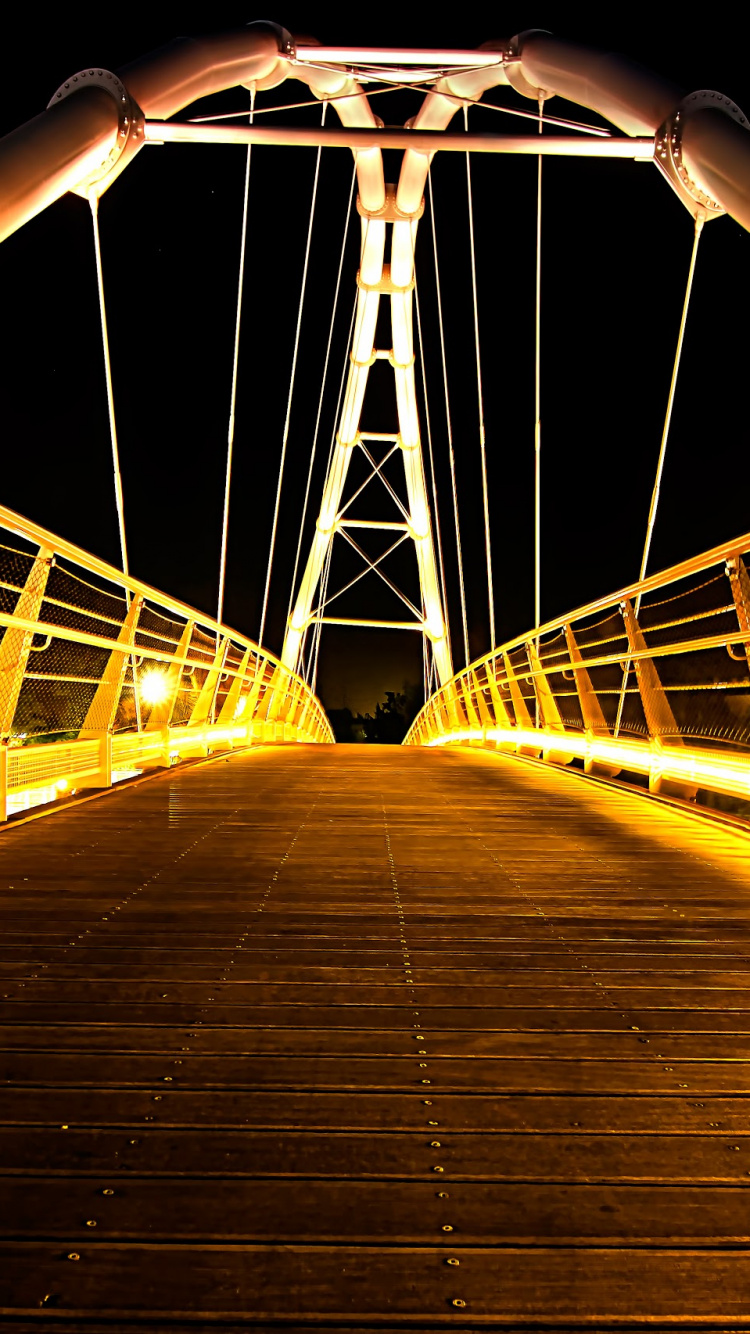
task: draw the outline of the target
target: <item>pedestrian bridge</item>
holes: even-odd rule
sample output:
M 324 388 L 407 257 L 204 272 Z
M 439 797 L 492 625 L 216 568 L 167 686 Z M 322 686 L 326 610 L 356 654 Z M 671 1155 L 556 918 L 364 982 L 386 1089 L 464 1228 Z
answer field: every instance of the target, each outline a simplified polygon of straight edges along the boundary
M 704 91 L 688 95 L 621 62 L 535 32 L 473 52 L 322 48 L 266 24 L 168 49 L 119 72 L 82 70 L 56 92 L 46 113 L 0 143 L 0 233 L 8 235 L 70 189 L 90 202 L 122 565 L 117 568 L 4 506 L 0 516 L 0 1330 L 417 1329 L 750 1329 L 748 1226 L 750 1050 L 750 594 L 748 533 L 656 574 L 649 561 L 699 241 L 705 224 L 727 213 L 750 229 L 750 155 L 746 119 L 728 98 Z M 652 161 L 689 211 L 694 239 L 639 578 L 555 620 L 542 619 L 540 348 L 542 158 L 548 154 Z M 216 617 L 131 576 L 97 215 L 99 199 L 144 145 L 238 143 L 247 149 Z M 320 414 L 315 429 L 283 644 L 277 657 L 264 640 L 318 181 L 316 168 L 258 639 L 226 626 L 223 609 L 252 144 L 346 148 L 354 153 L 361 246 L 355 305 L 325 481 L 306 560 L 301 560 Z M 537 159 L 534 615 L 528 632 L 503 644 L 496 632 L 470 165 L 474 153 L 529 153 Z M 415 372 L 415 240 L 427 197 L 441 302 L 429 168 L 437 150 L 466 154 L 490 652 L 470 662 L 459 507 L 447 380 L 445 398 L 461 669 L 455 671 L 431 439 Z M 331 622 L 417 631 L 423 643 L 425 703 L 401 747 L 338 746 L 315 688 L 322 628 Z M 469 134 L 468 103 L 505 84 L 532 101 L 533 135 Z M 290 77 L 303 80 L 323 107 L 320 129 L 257 125 L 255 99 Z M 344 617 L 330 605 L 368 575 L 386 582 L 408 621 Z M 378 359 L 392 368 L 397 420 L 391 433 L 368 430 L 361 417 L 370 370 Z M 363 88 L 425 94 L 407 130 L 383 129 Z M 239 84 L 251 92 L 241 113 L 175 122 L 185 106 Z M 342 589 L 329 590 L 333 539 L 359 555 L 365 569 Z M 620 134 L 546 113 L 554 91 L 607 119 Z M 417 562 L 418 605 L 382 567 L 401 544 Z M 390 518 L 351 508 L 370 483 L 387 492 Z M 383 148 L 404 150 L 397 185 L 384 182 Z M 370 471 L 357 490 L 348 470 L 355 453 Z M 388 348 L 377 315 L 383 296 L 391 312 Z M 384 532 L 385 552 L 359 545 Z M 324 124 L 329 101 L 342 125 Z M 463 108 L 464 133 L 448 129 Z

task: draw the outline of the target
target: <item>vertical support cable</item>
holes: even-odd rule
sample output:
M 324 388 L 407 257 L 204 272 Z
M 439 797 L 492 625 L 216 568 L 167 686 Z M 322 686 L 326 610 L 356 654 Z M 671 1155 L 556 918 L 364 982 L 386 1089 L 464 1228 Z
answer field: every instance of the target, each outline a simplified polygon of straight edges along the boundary
M 340 291 L 342 273 L 350 222 L 356 176 L 356 163 L 352 175 L 332 309 L 317 411 L 306 484 L 300 528 L 297 544 L 287 612 L 287 626 L 291 617 L 303 537 L 317 447 L 325 391 L 327 386 L 331 349 Z
M 537 630 L 541 623 L 541 344 L 541 238 L 542 216 L 542 171 L 543 157 L 541 152 L 538 156 L 537 174 L 536 278 L 535 311 L 535 496 L 534 504 L 535 512 L 534 558 L 535 570 L 535 625 Z M 539 135 L 543 133 L 544 92 L 540 90 L 538 99 L 539 105 Z
M 695 271 L 699 243 L 705 220 L 705 214 L 698 212 L 695 217 L 693 244 L 671 379 L 654 485 L 652 493 L 639 578 L 640 583 L 645 579 L 659 499 L 669 433 L 689 307 Z M 615 737 L 619 734 L 631 661 L 629 657 L 625 663 L 614 732 Z M 643 594 L 639 590 L 634 607 L 634 614 L 637 621 Z
M 302 317 L 308 270 L 320 167 L 322 146 L 318 145 L 317 152 L 302 278 L 295 334 L 293 354 L 279 468 L 263 601 L 258 642 L 262 645 L 266 617 L 281 494 L 289 429 L 299 347 Z M 323 101 L 321 125 L 325 123 L 327 103 Z
M 479 337 L 477 286 L 473 208 L 470 160 L 470 152 L 466 150 L 466 166 L 471 258 L 475 348 L 480 440 L 480 447 L 484 520 L 489 612 L 490 638 L 491 648 L 495 648 L 495 630 L 494 597 L 487 478 L 485 431 Z M 468 134 L 468 106 L 464 102 L 464 127 Z
M 122 570 L 125 575 L 129 575 L 129 570 L 125 528 L 123 495 L 114 405 L 110 352 L 103 282 L 103 276 L 98 218 L 98 198 L 92 194 L 89 198 L 92 217 L 101 329 L 112 456 L 116 505 L 118 521 Z M 126 596 L 129 604 L 129 592 Z
M 122 570 L 127 579 L 129 571 L 124 512 L 124 505 L 115 414 L 108 329 L 103 279 L 103 273 L 98 216 L 98 196 L 92 193 L 88 196 L 91 209 L 101 330 L 114 480 L 115 495 L 119 532 Z M 138 731 L 141 731 L 141 713 L 135 657 L 133 653 L 131 660 L 135 712 Z M 130 609 L 130 590 L 126 585 L 125 590 L 126 608 Z
M 534 436 L 535 458 L 534 503 L 534 610 L 536 633 L 536 652 L 538 657 L 540 644 L 538 631 L 541 623 L 541 238 L 542 216 L 542 173 L 543 157 L 541 152 L 538 156 L 537 171 L 536 277 L 535 308 L 535 432 Z M 539 119 L 538 133 L 543 134 L 544 91 L 538 90 Z M 536 725 L 538 729 L 540 721 L 538 693 L 535 692 L 536 704 Z
M 336 429 L 340 416 L 342 402 L 349 364 L 349 349 L 351 345 L 358 303 L 358 292 L 355 292 L 347 337 L 345 345 L 345 356 L 341 374 L 336 408 L 334 415 L 326 469 L 326 478 L 330 471 L 336 440 Z M 309 626 L 305 629 L 302 639 L 295 669 L 304 675 L 305 680 L 309 683 L 314 651 L 314 638 L 320 628 L 316 621 L 313 625 L 313 635 L 305 657 L 305 644 Z M 319 599 L 323 598 L 322 585 L 323 571 L 321 570 L 321 581 L 318 586 Z M 332 548 L 334 534 L 328 548 Z
M 455 458 L 448 386 L 446 352 L 436 231 L 435 213 L 431 175 L 430 171 L 427 181 L 429 196 L 437 297 L 447 432 L 452 491 L 453 507 L 459 580 L 465 665 L 469 665 L 469 647 L 464 577 L 456 479 Z M 443 595 L 445 607 L 445 592 Z
M 649 512 L 639 580 L 645 580 L 652 537 L 658 505 L 668 437 L 671 420 L 691 294 L 692 289 L 699 243 L 705 219 L 705 215 L 698 215 L 695 219 L 694 238 L 676 351 L 661 442 L 656 474 Z M 639 592 L 635 606 L 640 609 L 641 596 Z
M 225 485 L 221 543 L 219 586 L 217 608 L 217 621 L 221 624 L 223 619 L 230 494 L 235 423 L 242 300 L 244 281 L 252 145 L 247 143 L 243 211 L 242 219 L 234 344 L 228 429 Z M 254 86 L 250 93 L 250 107 L 249 124 L 254 123 L 255 91 Z

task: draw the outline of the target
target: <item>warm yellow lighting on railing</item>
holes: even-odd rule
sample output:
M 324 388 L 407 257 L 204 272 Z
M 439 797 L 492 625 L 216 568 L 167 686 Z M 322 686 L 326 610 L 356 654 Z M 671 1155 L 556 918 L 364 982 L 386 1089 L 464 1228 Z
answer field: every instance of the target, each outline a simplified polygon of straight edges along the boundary
M 742 554 L 750 550 L 750 534 L 539 627 L 532 641 L 527 634 L 498 647 L 447 682 L 428 701 L 408 732 L 405 743 L 434 746 L 461 744 L 483 745 L 561 765 L 579 762 L 587 774 L 609 779 L 624 773 L 645 775 L 651 792 L 692 801 L 702 789 L 750 803 L 750 732 L 743 703 L 750 689 L 749 652 L 730 654 L 737 665 L 728 676 L 719 652 L 736 645 L 747 645 L 750 634 L 750 573 Z M 740 707 L 727 709 L 721 722 L 720 706 L 731 691 Z M 714 584 L 713 606 L 693 595 Z M 695 577 L 713 569 L 716 577 L 695 584 Z M 728 628 L 724 618 L 735 612 L 738 628 Z M 663 611 L 651 614 L 667 602 L 671 604 L 666 620 Z
M 287 742 L 333 742 L 333 734 L 323 710 L 305 682 L 257 644 L 157 590 L 124 576 L 122 572 L 0 506 L 0 528 L 37 547 L 21 588 L 6 580 L 20 595 L 14 611 L 0 610 L 0 674 L 6 686 L 3 703 L 6 744 L 0 747 L 0 824 L 32 801 L 28 794 L 45 794 L 45 802 L 74 790 L 103 789 L 134 774 L 236 747 Z M 55 556 L 82 573 L 69 573 L 76 626 L 45 622 L 46 608 L 56 600 L 44 597 Z M 65 671 L 42 669 L 35 655 L 29 672 L 23 646 L 27 635 L 42 635 L 65 647 Z M 45 714 L 51 697 L 58 710 L 29 732 L 17 715 L 17 702 L 24 686 L 45 691 Z M 99 675 L 93 677 L 91 649 L 99 650 Z M 59 731 L 78 732 L 77 740 L 53 740 Z M 47 745 L 28 745 L 36 734 L 50 737 Z M 17 559 L 12 545 L 4 543 L 5 559 Z M 131 693 L 134 670 L 136 690 L 135 710 Z M 91 586 L 92 573 L 105 588 Z

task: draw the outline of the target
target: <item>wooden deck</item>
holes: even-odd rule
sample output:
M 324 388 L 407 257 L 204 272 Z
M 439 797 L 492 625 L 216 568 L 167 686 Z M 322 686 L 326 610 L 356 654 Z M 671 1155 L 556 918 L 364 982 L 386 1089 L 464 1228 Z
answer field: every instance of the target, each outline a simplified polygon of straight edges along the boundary
M 291 747 L 239 755 L 159 778 L 1 834 L 0 851 L 0 1328 L 72 1330 L 618 1328 L 750 1329 L 750 838 L 566 773 L 477 751 L 434 752 L 374 747 Z

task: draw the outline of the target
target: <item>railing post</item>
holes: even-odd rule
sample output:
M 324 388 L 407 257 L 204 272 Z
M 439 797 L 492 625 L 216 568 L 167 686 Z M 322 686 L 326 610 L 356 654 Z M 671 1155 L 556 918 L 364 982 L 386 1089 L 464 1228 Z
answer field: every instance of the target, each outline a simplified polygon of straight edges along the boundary
M 215 697 L 229 644 L 228 638 L 224 637 L 218 644 L 212 665 L 209 669 L 196 701 L 191 712 L 189 723 L 189 727 L 197 727 L 205 725 L 209 719 L 212 711 Z
M 472 694 L 476 687 L 476 679 L 472 670 L 468 669 L 462 673 L 457 682 L 459 699 L 467 720 L 468 727 L 473 730 L 482 731 L 482 724 Z M 482 737 L 471 739 L 470 744 L 482 744 Z
M 447 702 L 447 697 L 453 685 L 449 683 L 441 689 L 437 701 L 426 716 L 423 727 L 425 742 L 429 738 L 431 732 L 435 737 L 449 734 L 451 730 L 451 718 Z
M 148 731 L 169 727 L 173 718 L 184 670 L 184 660 L 188 657 L 195 623 L 189 620 L 184 627 L 175 654 L 175 660 L 169 666 L 165 674 L 165 689 L 164 698 L 153 706 L 149 715 L 148 724 Z
M 103 788 L 112 786 L 112 732 L 120 700 L 128 660 L 134 641 L 139 615 L 144 601 L 139 595 L 132 600 L 116 642 L 123 648 L 112 649 L 104 673 L 88 709 L 84 723 L 79 733 L 79 740 L 99 740 L 99 766 L 97 772 L 80 781 L 77 785 L 82 788 Z M 135 667 L 133 667 L 135 693 Z
M 694 800 L 698 790 L 696 785 L 662 777 L 661 768 L 661 754 L 670 748 L 683 748 L 684 744 L 657 670 L 650 656 L 639 656 L 634 658 L 636 676 L 652 749 L 653 760 L 649 778 L 649 788 L 650 792 Z M 648 653 L 648 647 L 631 603 L 627 598 L 621 605 L 630 653 L 643 655 Z
M 233 678 L 222 705 L 217 722 L 222 726 L 228 726 L 233 723 L 240 700 L 242 687 L 245 682 L 252 649 L 248 648 L 243 655 L 236 674 Z M 227 745 L 231 748 L 233 741 Z
M 251 745 L 254 739 L 254 730 L 255 716 L 262 687 L 265 667 L 265 660 L 261 661 L 256 657 L 253 682 L 247 696 L 247 701 L 243 714 L 243 719 L 246 723 L 246 744 Z
M 110 653 L 104 673 L 91 702 L 78 739 L 90 739 L 110 731 L 114 724 L 119 703 L 129 655 L 134 642 L 138 619 L 143 602 L 142 596 L 134 596 L 116 641 L 118 646 Z
M 526 651 L 532 673 L 532 679 L 539 708 L 541 721 L 545 730 L 564 735 L 566 730 L 555 698 L 546 675 L 543 671 L 534 641 L 528 640 L 526 646 Z M 545 761 L 566 765 L 574 758 L 571 752 L 547 746 L 542 749 L 542 756 Z
M 577 643 L 571 626 L 567 623 L 564 627 L 570 662 L 574 677 L 586 738 L 611 736 L 602 708 Z M 611 766 L 592 758 L 587 754 L 584 760 L 584 771 L 595 776 L 606 777 L 614 777 L 621 771 L 620 767 Z
M 279 704 L 278 720 L 282 726 L 282 739 L 287 740 L 286 731 L 291 724 L 296 702 L 297 680 L 287 672 L 284 692 Z
M 7 742 L 0 740 L 0 823 L 6 822 L 8 817 L 8 746 Z
M 516 727 L 532 733 L 535 729 L 534 722 L 531 717 L 525 700 L 523 696 L 508 653 L 502 653 L 506 677 L 508 683 Z M 541 753 L 541 746 L 517 743 L 515 749 L 517 754 L 538 758 Z
M 113 740 L 112 733 L 108 731 L 101 736 L 100 741 L 100 753 L 99 757 L 100 769 L 99 773 L 100 785 L 98 781 L 97 786 L 108 787 L 112 787 L 112 770 Z
M 513 726 L 513 721 L 500 691 L 497 681 L 495 658 L 486 664 L 486 676 L 492 702 L 492 710 L 494 717 L 494 725 L 499 729 L 511 730 Z M 512 741 L 498 741 L 494 742 L 498 749 L 509 751 L 515 751 L 516 747 Z
M 740 629 L 748 635 L 744 643 L 744 648 L 747 659 L 750 665 L 750 577 L 741 556 L 737 556 L 728 560 L 726 564 L 726 571 L 729 578 L 739 625 Z
M 287 726 L 291 729 L 293 733 L 298 734 L 301 719 L 305 711 L 306 703 L 302 698 L 302 684 L 301 680 L 295 680 L 293 689 L 292 700 L 289 711 L 287 715 Z M 294 740 L 294 735 L 290 739 Z
M 308 735 L 308 724 L 307 715 L 310 710 L 312 701 L 310 695 L 303 696 L 300 690 L 299 707 L 298 714 L 296 714 L 295 722 L 296 738 Z
M 26 667 L 34 636 L 33 631 L 15 629 L 8 627 L 0 645 L 0 737 L 6 739 L 10 736 Z M 54 563 L 54 552 L 46 547 L 40 547 L 20 594 L 13 614 L 28 621 L 37 621 L 44 596 L 50 570 Z
M 460 691 L 456 678 L 454 678 L 445 686 L 445 703 L 449 726 L 448 731 L 454 731 L 461 730 L 469 725 Z
M 474 694 L 476 702 L 476 707 L 480 717 L 483 734 L 487 728 L 492 726 L 492 718 L 488 707 L 484 697 L 483 688 L 480 683 L 478 673 L 476 669 L 472 668 L 471 673 L 474 689 Z M 485 667 L 485 676 L 487 675 Z

